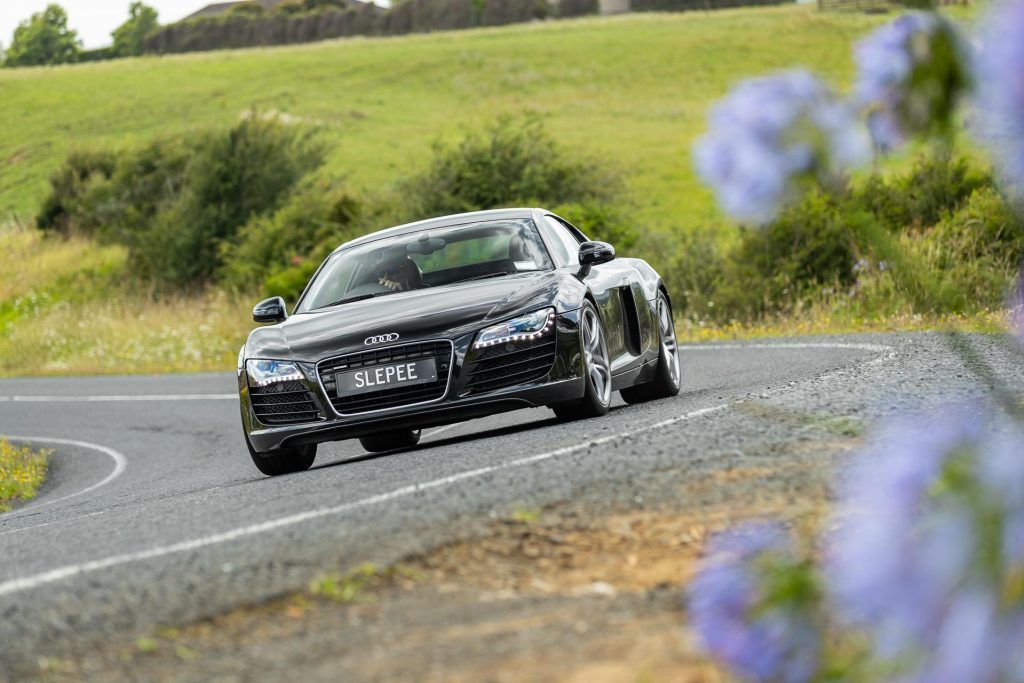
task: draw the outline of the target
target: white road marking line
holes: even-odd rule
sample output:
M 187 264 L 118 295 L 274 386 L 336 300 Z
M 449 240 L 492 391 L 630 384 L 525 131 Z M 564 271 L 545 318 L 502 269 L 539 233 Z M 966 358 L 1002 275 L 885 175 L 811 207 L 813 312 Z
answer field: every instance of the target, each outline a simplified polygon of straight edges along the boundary
M 532 464 L 661 428 L 724 410 L 738 404 L 745 403 L 746 399 L 739 400 L 693 411 L 637 429 L 597 438 L 584 443 L 477 469 L 465 471 L 451 476 L 411 485 L 337 506 L 320 508 L 178 543 L 57 568 L 31 576 L 14 579 L 0 583 L 0 596 L 33 589 L 69 578 L 118 566 L 190 551 L 289 526 L 370 506 L 503 470 Z M 753 348 L 818 348 L 855 349 L 887 352 L 882 360 L 894 357 L 896 352 L 891 346 L 868 344 L 822 343 L 741 344 L 716 345 L 720 348 L 748 349 Z M 58 443 L 62 441 L 74 445 L 85 443 L 66 440 L 36 439 L 45 442 Z M 681 347 L 686 350 L 696 350 L 710 347 L 710 345 Z M 877 358 L 862 365 L 873 365 L 881 361 Z
M 99 571 L 117 566 L 195 550 L 280 528 L 377 504 L 511 468 L 521 467 L 631 436 L 647 430 L 666 426 L 726 409 L 733 404 L 722 404 L 701 409 L 659 422 L 646 428 L 602 437 L 584 443 L 514 460 L 508 462 L 467 471 L 422 483 L 414 484 L 352 502 L 291 515 L 183 542 L 62 567 L 31 576 L 0 582 L 0 596 L 32 589 L 75 576 Z
M 81 490 L 55 499 L 42 500 L 28 504 L 14 511 L 18 513 L 57 503 L 86 494 L 108 484 L 120 476 L 126 469 L 127 461 L 124 455 L 115 450 L 108 447 L 88 442 L 77 440 L 47 437 L 23 436 L 7 434 L 0 434 L 8 440 L 36 444 L 43 444 L 66 445 L 99 452 L 109 456 L 114 462 L 114 468 L 104 479 Z
M 717 350 L 781 349 L 815 349 L 819 348 L 832 349 L 848 349 L 881 352 L 889 352 L 894 349 L 888 345 L 864 343 L 820 342 L 796 342 L 790 343 L 781 342 L 777 343 L 712 343 L 695 345 L 679 344 L 678 349 L 688 351 Z
M 185 401 L 208 400 L 238 400 L 239 396 L 236 392 L 232 394 L 182 394 L 144 395 L 84 395 L 80 396 L 68 395 L 14 395 L 0 396 L 0 402 L 119 402 L 142 401 Z
M 445 432 L 459 426 L 464 423 L 455 423 L 432 430 L 424 435 L 426 437 L 431 437 Z

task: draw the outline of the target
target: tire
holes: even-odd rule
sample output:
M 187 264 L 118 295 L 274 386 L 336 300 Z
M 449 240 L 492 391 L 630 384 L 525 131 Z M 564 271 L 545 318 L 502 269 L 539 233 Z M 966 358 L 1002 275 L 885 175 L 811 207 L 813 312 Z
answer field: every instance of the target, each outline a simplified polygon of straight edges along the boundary
M 590 301 L 586 301 L 582 309 L 580 320 L 580 336 L 583 355 L 585 393 L 583 397 L 577 402 L 552 406 L 556 416 L 564 420 L 575 420 L 602 416 L 608 412 L 611 401 L 611 373 L 606 338 L 597 309 Z
M 681 371 L 674 325 L 671 308 L 666 296 L 662 292 L 658 297 L 659 357 L 654 377 L 649 381 L 639 385 L 622 389 L 620 394 L 626 403 L 633 404 L 675 396 L 679 393 L 681 384 Z
M 421 437 L 421 430 L 404 429 L 358 437 L 360 442 L 364 449 L 370 452 L 382 452 L 413 447 L 417 445 Z
M 264 453 L 259 453 L 254 450 L 247 436 L 245 436 L 246 445 L 253 462 L 258 470 L 266 476 L 277 476 L 305 471 L 311 467 L 316 457 L 317 445 L 312 445 L 272 450 Z

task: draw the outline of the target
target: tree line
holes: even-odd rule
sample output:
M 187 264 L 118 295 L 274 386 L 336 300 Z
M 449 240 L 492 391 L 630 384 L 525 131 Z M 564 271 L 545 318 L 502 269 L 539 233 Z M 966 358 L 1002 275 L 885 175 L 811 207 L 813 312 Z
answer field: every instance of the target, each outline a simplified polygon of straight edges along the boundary
M 157 10 L 136 0 L 130 4 L 127 20 L 112 32 L 112 46 L 98 50 L 83 50 L 77 31 L 70 28 L 66 11 L 59 4 L 50 4 L 41 12 L 35 13 L 16 28 L 7 51 L 0 50 L 0 63 L 6 67 L 50 65 L 92 60 L 97 58 L 96 53 L 100 53 L 102 58 L 124 57 L 142 54 L 144 37 L 159 27 Z

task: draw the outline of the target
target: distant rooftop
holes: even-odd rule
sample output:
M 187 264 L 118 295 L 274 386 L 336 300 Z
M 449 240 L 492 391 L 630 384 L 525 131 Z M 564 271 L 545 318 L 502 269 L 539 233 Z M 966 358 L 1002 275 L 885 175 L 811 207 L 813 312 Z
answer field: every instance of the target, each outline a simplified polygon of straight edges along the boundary
M 258 4 L 267 10 L 273 9 L 277 5 L 285 0 L 235 0 L 228 2 L 222 2 L 210 4 L 185 17 L 183 20 L 187 20 L 196 18 L 217 16 L 225 13 L 235 6 L 251 4 Z

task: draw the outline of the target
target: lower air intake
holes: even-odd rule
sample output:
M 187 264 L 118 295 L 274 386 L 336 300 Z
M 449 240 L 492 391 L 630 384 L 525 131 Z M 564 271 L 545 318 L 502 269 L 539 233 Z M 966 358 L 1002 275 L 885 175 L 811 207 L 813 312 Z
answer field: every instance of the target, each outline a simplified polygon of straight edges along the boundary
M 480 355 L 467 365 L 468 378 L 464 388 L 463 395 L 483 393 L 509 387 L 542 378 L 550 371 L 555 359 L 555 339 L 553 335 L 538 340 L 517 342 L 483 349 Z
M 291 381 L 271 384 L 263 387 L 250 387 L 249 391 L 252 407 L 257 419 L 263 424 L 271 426 L 311 422 L 320 419 L 321 415 L 312 395 L 301 382 Z

